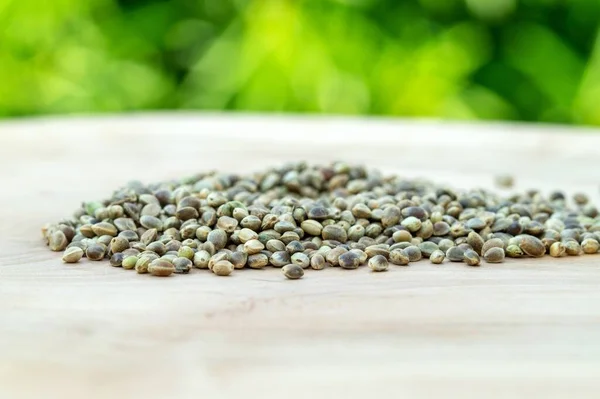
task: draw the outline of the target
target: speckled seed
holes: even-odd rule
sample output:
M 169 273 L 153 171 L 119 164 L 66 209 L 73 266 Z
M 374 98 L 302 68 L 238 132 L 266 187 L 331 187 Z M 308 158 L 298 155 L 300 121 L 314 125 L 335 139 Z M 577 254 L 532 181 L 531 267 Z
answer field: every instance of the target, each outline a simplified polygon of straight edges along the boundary
M 233 264 L 230 261 L 226 260 L 220 260 L 213 265 L 212 270 L 213 273 L 218 276 L 228 276 L 233 272 L 234 268 Z
M 565 250 L 568 255 L 572 256 L 576 256 L 580 255 L 581 249 L 581 247 L 578 242 L 577 242 L 573 240 L 569 240 L 564 242 Z
M 86 257 L 91 260 L 98 261 L 103 259 L 106 252 L 106 248 L 104 245 L 98 244 L 91 244 L 93 245 L 88 245 L 88 246 L 86 250 Z
M 347 239 L 347 232 L 341 226 L 332 224 L 333 225 L 328 225 L 323 228 L 322 233 L 322 238 L 325 240 L 333 240 L 338 241 L 344 243 Z
M 338 261 L 339 266 L 345 269 L 354 269 L 358 268 L 360 264 L 360 260 L 359 256 L 355 253 L 350 251 L 344 253 L 339 256 Z
M 561 242 L 554 242 L 550 247 L 549 252 L 550 256 L 555 257 L 561 257 L 565 255 L 566 254 L 566 250 L 565 245 Z
M 211 256 L 210 253 L 204 250 L 199 250 L 194 254 L 193 261 L 194 266 L 198 268 L 203 269 L 208 268 L 208 264 L 210 260 Z
M 275 266 L 276 267 L 282 267 L 291 262 L 290 254 L 286 251 L 276 251 L 271 255 L 270 260 L 271 265 Z
M 128 240 L 122 237 L 115 237 L 113 238 L 112 238 L 109 245 L 110 249 L 113 254 L 116 253 L 121 252 L 129 248 L 130 244 Z
M 113 254 L 110 259 L 109 262 L 113 267 L 120 267 L 122 266 L 122 262 L 125 257 L 123 254 L 124 253 L 115 253 L 117 254 Z
M 452 262 L 462 262 L 464 258 L 464 252 L 461 248 L 457 247 L 452 247 L 447 250 L 446 254 L 446 258 Z
M 585 254 L 596 254 L 600 248 L 600 244 L 595 239 L 587 238 L 589 239 L 584 239 L 581 244 L 581 248 Z
M 487 250 L 484 255 L 484 259 L 489 263 L 501 263 L 503 262 L 505 257 L 505 253 L 503 249 L 498 247 L 494 247 Z
M 422 255 L 421 250 L 416 246 L 412 245 L 404 249 L 405 252 L 408 257 L 410 262 L 414 262 L 418 261 L 422 259 Z
M 369 259 L 368 264 L 372 271 L 377 272 L 387 271 L 389 266 L 388 260 L 383 256 L 381 255 L 377 255 Z
M 175 266 L 170 262 L 166 260 L 162 259 L 156 259 L 151 262 L 148 267 L 148 272 L 154 276 L 158 276 L 163 277 L 169 276 L 175 272 Z
M 256 254 L 263 250 L 265 247 L 263 243 L 262 243 L 258 240 L 248 240 L 244 245 L 244 252 L 245 252 L 250 255 Z
M 429 241 L 421 242 L 418 246 L 421 251 L 423 257 L 427 257 L 429 258 L 433 252 L 439 249 L 437 244 L 434 243 Z
M 429 258 L 432 263 L 435 264 L 442 264 L 445 258 L 445 253 L 439 249 L 432 252 Z
M 347 249 L 346 249 L 342 247 L 338 247 L 331 249 L 325 256 L 325 258 L 330 264 L 334 266 L 338 266 L 339 265 L 338 260 L 340 255 L 347 252 Z
M 245 252 L 241 251 L 233 251 L 229 257 L 229 261 L 234 265 L 234 269 L 241 269 L 245 267 L 247 263 L 248 256 Z
M 139 274 L 143 274 L 148 273 L 148 269 L 149 265 L 154 259 L 151 258 L 153 257 L 147 256 L 140 256 L 136 263 L 134 267 L 136 272 Z
M 183 257 L 176 257 L 172 262 L 175 268 L 175 273 L 188 274 L 192 266 L 192 262 L 190 259 Z
M 291 263 L 296 264 L 303 268 L 304 269 L 309 267 L 310 263 L 310 261 L 307 255 L 303 253 L 296 253 L 292 255 L 291 256 Z
M 268 256 L 262 253 L 257 253 L 248 256 L 247 261 L 246 263 L 248 267 L 255 269 L 261 269 L 268 265 L 269 261 L 269 260 Z
M 478 254 L 473 250 L 471 249 L 467 249 L 469 250 L 464 251 L 464 261 L 467 265 L 472 266 L 479 266 L 480 264 L 480 258 Z
M 545 245 L 543 244 L 541 240 L 533 236 L 527 235 L 521 235 L 521 241 L 519 246 L 523 251 L 526 254 L 533 257 L 540 257 L 544 255 L 546 251 Z
M 512 258 L 518 258 L 523 256 L 524 254 L 520 247 L 518 245 L 512 244 L 508 245 L 505 251 L 505 255 Z
M 320 254 L 314 254 L 310 259 L 310 264 L 312 269 L 317 270 L 321 270 L 325 268 L 326 264 L 325 258 Z
M 158 231 L 162 231 L 163 229 L 163 225 L 162 221 L 158 218 L 153 216 L 147 215 L 145 215 L 140 217 L 140 224 L 144 227 L 148 229 L 150 229 L 154 228 Z
M 397 265 L 408 265 L 410 261 L 409 257 L 405 250 L 403 249 L 395 249 L 389 252 L 389 261 L 394 264 Z
M 65 250 L 62 257 L 62 261 L 66 263 L 77 263 L 83 256 L 84 252 L 81 248 L 77 247 L 70 247 Z
M 367 262 L 368 257 L 367 253 L 360 249 L 351 249 L 350 252 L 352 252 L 358 255 L 360 264 L 363 264 Z M 389 252 L 388 255 L 389 257 Z
M 227 243 L 228 238 L 227 233 L 223 230 L 219 229 L 215 229 L 210 232 L 207 237 L 207 241 L 212 243 L 215 247 L 218 251 L 219 250 L 225 247 Z

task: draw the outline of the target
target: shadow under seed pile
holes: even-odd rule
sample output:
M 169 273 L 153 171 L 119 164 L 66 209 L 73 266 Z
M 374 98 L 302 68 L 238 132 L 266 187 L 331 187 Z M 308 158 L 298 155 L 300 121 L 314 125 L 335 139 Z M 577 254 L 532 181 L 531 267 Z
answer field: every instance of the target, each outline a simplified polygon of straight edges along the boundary
M 571 208 L 562 192 L 555 192 L 546 197 L 533 190 L 506 198 L 483 190 L 460 192 L 419 180 L 411 181 L 343 163 L 323 167 L 296 163 L 248 176 L 215 173 L 198 175 L 190 179 L 145 185 L 135 181 L 117 191 L 108 200 L 83 203 L 71 218 L 42 227 L 42 233 L 51 251 L 64 251 L 62 259 L 67 263 L 76 263 L 83 257 L 93 260 L 109 259 L 111 266 L 159 276 L 188 273 L 192 267 L 207 269 L 220 276 L 230 275 L 236 269 L 278 267 L 288 279 L 300 279 L 307 268 L 318 270 L 333 266 L 355 269 L 368 264 L 373 272 L 387 271 L 390 265 L 405 265 L 427 258 L 434 264 L 441 264 L 446 260 L 479 267 L 482 259 L 489 263 L 502 263 L 506 257 L 543 257 L 546 253 L 554 257 L 597 253 L 600 247 L 600 221 L 597 210 L 583 194 L 575 194 Z

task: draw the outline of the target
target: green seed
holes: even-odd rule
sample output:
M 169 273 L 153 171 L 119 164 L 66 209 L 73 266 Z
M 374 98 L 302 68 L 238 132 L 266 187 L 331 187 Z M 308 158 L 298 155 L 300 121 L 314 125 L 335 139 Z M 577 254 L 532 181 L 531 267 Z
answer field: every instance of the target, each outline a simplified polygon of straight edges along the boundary
M 518 245 L 512 244 L 508 245 L 505 251 L 506 256 L 513 258 L 519 258 L 523 256 L 524 254 L 520 247 Z
M 401 225 L 405 227 L 411 232 L 416 232 L 421 228 L 422 224 L 421 220 L 413 216 L 411 216 L 404 219 L 401 223 Z
M 130 270 L 130 269 L 134 269 L 136 264 L 139 259 L 138 256 L 128 256 L 123 259 L 122 264 L 123 269 Z
M 134 267 L 136 272 L 139 274 L 143 274 L 148 273 L 148 269 L 151 262 L 155 260 L 150 256 L 140 256 L 137 260 Z

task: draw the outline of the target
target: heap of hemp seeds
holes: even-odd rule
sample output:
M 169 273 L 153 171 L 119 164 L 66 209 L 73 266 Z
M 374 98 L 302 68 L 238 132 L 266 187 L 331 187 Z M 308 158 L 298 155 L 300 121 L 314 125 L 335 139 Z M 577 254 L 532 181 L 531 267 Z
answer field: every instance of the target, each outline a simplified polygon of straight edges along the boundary
M 596 254 L 600 247 L 600 219 L 597 208 L 589 203 L 586 195 L 576 194 L 569 205 L 563 193 L 558 191 L 545 196 L 534 190 L 506 197 L 483 190 L 457 191 L 422 180 L 408 180 L 340 162 L 325 166 L 312 166 L 299 162 L 245 176 L 212 172 L 199 174 L 190 178 L 147 185 L 135 181 L 114 192 L 107 200 L 83 203 L 72 217 L 42 228 L 43 237 L 52 251 L 64 251 L 62 258 L 65 263 L 76 263 L 84 256 L 93 261 L 108 259 L 112 266 L 158 276 L 189 272 L 192 267 L 209 270 L 220 276 L 230 275 L 234 269 L 276 267 L 289 279 L 302 278 L 305 269 L 321 270 L 326 267 L 356 269 L 366 264 L 375 272 L 386 271 L 390 264 L 403 266 L 428 258 L 433 264 L 441 264 L 446 260 L 479 267 L 482 258 L 489 263 L 502 263 L 507 255 L 512 258 Z

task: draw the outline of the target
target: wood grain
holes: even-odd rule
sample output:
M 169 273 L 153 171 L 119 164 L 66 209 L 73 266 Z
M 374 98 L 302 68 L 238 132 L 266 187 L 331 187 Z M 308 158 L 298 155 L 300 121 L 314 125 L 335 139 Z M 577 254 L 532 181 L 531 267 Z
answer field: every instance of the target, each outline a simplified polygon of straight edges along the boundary
M 340 158 L 412 177 L 418 176 L 460 187 L 491 187 L 495 173 L 515 173 L 518 190 L 536 186 L 545 191 L 555 188 L 589 193 L 598 204 L 600 139 L 597 131 L 546 126 L 494 125 L 360 119 L 199 115 L 185 113 L 10 121 L 0 125 L 0 398 L 140 397 L 225 398 L 255 397 L 268 398 L 448 397 L 525 398 L 599 397 L 600 383 L 600 256 L 585 256 L 560 259 L 520 260 L 474 268 L 453 264 L 436 266 L 424 261 L 376 275 L 365 269 L 309 271 L 301 281 L 285 281 L 277 269 L 238 272 L 225 279 L 195 269 L 191 275 L 158 279 L 91 262 L 67 267 L 41 243 L 39 226 L 67 215 L 83 200 L 101 198 L 130 179 L 161 180 L 211 168 L 245 173 L 292 159 L 321 163 Z

